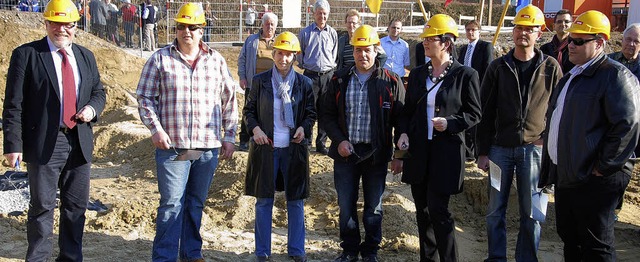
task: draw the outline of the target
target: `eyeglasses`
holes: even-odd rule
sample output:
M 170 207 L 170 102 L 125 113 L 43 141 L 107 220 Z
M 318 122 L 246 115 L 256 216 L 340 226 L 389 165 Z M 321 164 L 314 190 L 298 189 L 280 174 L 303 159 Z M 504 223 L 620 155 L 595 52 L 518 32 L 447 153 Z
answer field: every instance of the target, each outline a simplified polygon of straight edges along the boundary
M 537 27 L 531 27 L 517 26 L 513 28 L 515 29 L 514 30 L 519 32 L 531 34 L 536 33 L 540 31 Z
M 54 27 L 64 27 L 66 29 L 72 29 L 76 27 L 76 23 L 75 22 L 65 23 L 60 22 L 48 21 L 49 24 Z
M 481 29 L 475 28 L 466 28 L 465 31 L 469 32 L 473 32 L 478 31 Z
M 573 22 L 569 20 L 556 20 L 555 22 L 556 24 L 560 24 L 564 23 L 565 24 L 569 24 Z
M 424 41 L 429 42 L 437 42 L 442 40 L 442 38 L 438 36 L 434 36 L 432 37 L 427 37 L 423 38 Z
M 576 38 L 568 37 L 568 43 L 572 43 L 576 46 L 581 46 L 589 42 L 599 39 L 598 37 L 593 38 L 589 39 Z
M 198 25 L 188 25 L 188 26 L 184 24 L 178 24 L 177 26 L 176 24 L 176 29 L 181 31 L 187 29 L 187 28 L 191 31 L 195 31 L 203 28 L 202 26 Z

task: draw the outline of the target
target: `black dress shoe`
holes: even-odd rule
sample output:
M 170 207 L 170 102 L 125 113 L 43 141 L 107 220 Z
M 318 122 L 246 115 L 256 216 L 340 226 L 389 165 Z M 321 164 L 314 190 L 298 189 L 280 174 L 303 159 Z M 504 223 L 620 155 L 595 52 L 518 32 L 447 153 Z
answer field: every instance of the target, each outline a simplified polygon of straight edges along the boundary
M 334 260 L 334 262 L 354 262 L 358 261 L 358 256 L 356 255 L 351 255 L 344 253 L 342 253 L 339 257 Z

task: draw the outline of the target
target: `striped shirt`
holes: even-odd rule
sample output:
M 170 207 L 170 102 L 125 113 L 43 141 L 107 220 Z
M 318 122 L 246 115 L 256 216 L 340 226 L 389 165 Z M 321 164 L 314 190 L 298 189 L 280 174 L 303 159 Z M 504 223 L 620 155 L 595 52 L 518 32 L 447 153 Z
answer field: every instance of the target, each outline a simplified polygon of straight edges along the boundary
M 235 92 L 237 85 L 230 75 L 224 58 L 216 51 L 201 43 L 201 54 L 193 67 L 179 55 L 175 40 L 171 45 L 163 48 L 154 53 L 145 64 L 136 90 L 139 107 L 139 113 L 142 121 L 153 134 L 163 130 L 171 138 L 171 147 L 192 149 L 199 148 L 216 148 L 221 147 L 221 141 L 234 143 L 238 119 L 238 110 Z M 225 137 L 221 135 L 223 129 Z
M 371 143 L 372 130 L 371 129 L 371 117 L 368 97 L 367 82 L 366 80 L 370 78 L 371 74 L 358 74 L 354 66 L 351 73 L 351 78 L 347 87 L 345 97 L 346 101 L 346 120 L 349 136 L 349 140 L 352 144 L 365 143 Z

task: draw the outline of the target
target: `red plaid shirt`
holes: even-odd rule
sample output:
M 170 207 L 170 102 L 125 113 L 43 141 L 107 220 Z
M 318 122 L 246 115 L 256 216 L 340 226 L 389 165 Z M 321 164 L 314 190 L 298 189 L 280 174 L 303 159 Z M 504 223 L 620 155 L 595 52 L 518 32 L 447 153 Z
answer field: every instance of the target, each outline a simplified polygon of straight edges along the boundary
M 221 141 L 234 143 L 238 119 L 238 110 L 235 92 L 237 85 L 230 75 L 225 59 L 216 51 L 201 43 L 202 52 L 193 69 L 178 53 L 176 40 L 172 44 L 155 52 L 145 64 L 136 90 L 139 107 L 139 113 L 142 121 L 153 134 L 161 130 L 165 131 L 171 139 L 171 146 L 178 148 L 216 148 L 221 146 Z M 220 135 L 224 128 L 224 138 Z

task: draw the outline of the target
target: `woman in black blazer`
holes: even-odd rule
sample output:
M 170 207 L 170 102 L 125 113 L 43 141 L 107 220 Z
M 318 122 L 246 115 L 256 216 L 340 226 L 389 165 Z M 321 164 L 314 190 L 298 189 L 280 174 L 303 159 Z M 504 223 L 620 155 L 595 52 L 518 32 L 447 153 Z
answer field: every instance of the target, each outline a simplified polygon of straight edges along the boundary
M 420 244 L 420 261 L 433 261 L 438 257 L 443 261 L 457 261 L 458 256 L 454 233 L 454 222 L 448 209 L 450 196 L 461 192 L 465 165 L 465 130 L 480 122 L 481 113 L 479 94 L 479 79 L 476 71 L 457 62 L 453 56 L 455 39 L 458 35 L 456 22 L 449 16 L 440 13 L 431 18 L 421 35 L 426 56 L 430 57 L 431 61 L 410 71 L 403 115 L 401 121 L 401 134 L 397 146 L 402 150 L 408 150 L 410 157 L 400 160 L 394 160 L 393 168 L 396 173 L 403 169 L 402 181 L 410 184 L 415 204 Z

